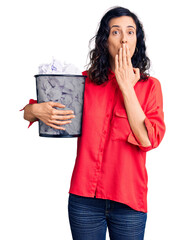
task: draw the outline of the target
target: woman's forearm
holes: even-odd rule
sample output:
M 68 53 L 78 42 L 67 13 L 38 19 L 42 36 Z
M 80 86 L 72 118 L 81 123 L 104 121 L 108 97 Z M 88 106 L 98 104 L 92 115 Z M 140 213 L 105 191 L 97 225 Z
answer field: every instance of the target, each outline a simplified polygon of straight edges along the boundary
M 74 111 L 70 110 L 59 110 L 55 108 L 65 108 L 65 105 L 62 104 L 58 102 L 54 102 L 50 101 L 50 102 L 37 103 L 31 104 L 26 105 L 24 109 L 24 119 L 29 121 L 32 122 L 39 119 L 41 121 L 47 125 L 53 128 L 61 130 L 65 130 L 66 129 L 62 126 L 64 125 L 72 122 L 71 118 L 72 119 L 75 118 Z
M 148 135 L 146 127 L 144 121 L 146 117 L 142 109 L 135 93 L 135 91 L 132 85 L 128 85 L 123 89 L 122 90 L 121 89 L 124 100 L 124 102 L 128 118 L 129 123 L 132 130 L 136 138 L 140 143 L 141 145 L 146 147 L 151 146 L 151 143 L 148 137 Z
M 27 104 L 24 109 L 24 119 L 29 121 L 32 122 L 36 121 L 37 119 L 34 114 L 34 109 L 33 111 L 34 107 L 35 104 Z

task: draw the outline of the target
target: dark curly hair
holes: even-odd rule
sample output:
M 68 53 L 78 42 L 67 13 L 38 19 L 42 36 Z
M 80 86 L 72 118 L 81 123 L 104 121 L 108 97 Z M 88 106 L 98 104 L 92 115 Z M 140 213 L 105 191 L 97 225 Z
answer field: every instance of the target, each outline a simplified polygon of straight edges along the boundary
M 140 80 L 144 80 L 148 79 L 149 75 L 146 71 L 150 68 L 150 59 L 146 55 L 145 36 L 142 24 L 141 23 L 136 15 L 125 8 L 121 7 L 114 7 L 106 13 L 100 21 L 99 28 L 96 35 L 89 41 L 89 46 L 91 42 L 95 37 L 95 48 L 90 51 L 89 54 L 90 61 L 88 65 L 90 67 L 88 70 L 88 75 L 92 82 L 98 85 L 108 81 L 108 72 L 110 67 L 109 58 L 109 54 L 107 44 L 108 37 L 110 32 L 109 21 L 113 18 L 124 16 L 132 17 L 136 25 L 136 30 L 137 42 L 136 47 L 137 49 L 131 59 L 133 67 L 140 69 Z

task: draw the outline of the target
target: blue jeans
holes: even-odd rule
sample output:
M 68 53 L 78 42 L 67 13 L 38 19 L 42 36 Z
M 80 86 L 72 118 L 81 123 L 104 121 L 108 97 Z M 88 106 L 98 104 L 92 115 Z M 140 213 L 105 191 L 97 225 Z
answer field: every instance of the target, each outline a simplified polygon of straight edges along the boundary
M 73 240 L 105 240 L 107 227 L 109 232 L 110 240 L 144 240 L 144 234 L 147 217 L 147 213 L 137 211 L 124 204 L 110 200 L 79 196 L 73 194 L 69 194 L 68 205 L 68 213 L 70 226 L 72 234 Z

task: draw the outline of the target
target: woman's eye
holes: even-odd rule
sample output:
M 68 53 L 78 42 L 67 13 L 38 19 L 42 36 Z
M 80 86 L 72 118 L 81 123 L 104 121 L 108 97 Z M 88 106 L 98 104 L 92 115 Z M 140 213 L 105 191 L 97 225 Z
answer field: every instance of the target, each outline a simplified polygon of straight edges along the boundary
M 119 33 L 119 31 L 115 30 L 114 32 L 113 30 L 113 35 L 118 35 Z
M 134 31 L 129 31 L 130 36 L 131 35 L 134 34 Z

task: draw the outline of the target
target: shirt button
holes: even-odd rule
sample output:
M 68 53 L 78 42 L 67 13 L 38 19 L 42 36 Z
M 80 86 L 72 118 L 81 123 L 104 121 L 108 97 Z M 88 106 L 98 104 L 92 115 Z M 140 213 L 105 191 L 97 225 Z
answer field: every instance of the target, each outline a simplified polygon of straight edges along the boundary
M 107 114 L 106 117 L 109 117 L 109 114 Z
M 105 131 L 104 129 L 103 134 L 106 134 L 106 130 Z
M 103 148 L 102 149 L 101 147 L 100 152 L 103 152 Z

